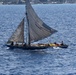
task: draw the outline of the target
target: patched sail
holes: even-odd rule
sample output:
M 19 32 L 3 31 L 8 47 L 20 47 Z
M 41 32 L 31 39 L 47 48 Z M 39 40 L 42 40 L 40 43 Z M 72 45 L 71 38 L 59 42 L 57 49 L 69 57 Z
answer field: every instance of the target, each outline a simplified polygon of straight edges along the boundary
M 15 31 L 11 37 L 8 41 L 7 43 L 13 42 L 20 43 L 24 43 L 24 17 L 23 19 Z
M 26 0 L 26 15 L 28 23 L 29 33 L 29 41 L 34 42 L 42 39 L 45 38 L 54 33 L 57 32 L 56 30 L 51 28 L 44 23 L 36 14 L 29 1 L 30 0 Z

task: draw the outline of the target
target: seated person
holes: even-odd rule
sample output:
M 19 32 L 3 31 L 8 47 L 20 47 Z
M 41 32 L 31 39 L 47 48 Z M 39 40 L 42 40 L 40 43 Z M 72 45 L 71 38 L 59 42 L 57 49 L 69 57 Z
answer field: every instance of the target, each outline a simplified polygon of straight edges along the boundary
M 24 43 L 23 46 L 26 46 L 26 43 Z
M 57 46 L 59 46 L 59 44 L 55 42 L 53 43 Z
M 64 45 L 62 40 L 61 45 Z

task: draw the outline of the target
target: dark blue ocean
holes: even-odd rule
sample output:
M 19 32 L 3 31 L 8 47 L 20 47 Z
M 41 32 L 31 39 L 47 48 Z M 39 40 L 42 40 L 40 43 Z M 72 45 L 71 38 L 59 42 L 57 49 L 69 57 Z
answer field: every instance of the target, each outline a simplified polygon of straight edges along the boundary
M 15 29 L 16 29 L 18 25 L 25 15 L 25 6 L 23 5 L 0 5 L 0 75 L 76 75 L 76 4 L 36 4 L 38 5 L 33 5 L 33 7 L 36 12 L 41 19 L 49 26 L 57 30 L 58 32 L 47 38 L 43 40 L 42 40 L 38 42 L 45 43 L 56 42 L 60 43 L 61 41 L 65 41 L 63 42 L 69 45 L 70 46 L 66 49 L 56 49 L 50 48 L 42 50 L 36 50 L 36 51 L 17 49 L 8 49 L 5 45 L 8 40 L 12 34 Z

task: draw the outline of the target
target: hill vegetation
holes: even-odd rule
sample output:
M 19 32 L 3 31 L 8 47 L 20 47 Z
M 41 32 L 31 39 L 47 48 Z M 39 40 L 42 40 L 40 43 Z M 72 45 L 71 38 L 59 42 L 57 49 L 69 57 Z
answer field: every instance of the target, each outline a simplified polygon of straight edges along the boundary
M 76 0 L 29 0 L 33 3 L 76 3 Z M 1 3 L 2 1 L 2 4 L 21 4 L 25 3 L 26 0 L 0 0 Z

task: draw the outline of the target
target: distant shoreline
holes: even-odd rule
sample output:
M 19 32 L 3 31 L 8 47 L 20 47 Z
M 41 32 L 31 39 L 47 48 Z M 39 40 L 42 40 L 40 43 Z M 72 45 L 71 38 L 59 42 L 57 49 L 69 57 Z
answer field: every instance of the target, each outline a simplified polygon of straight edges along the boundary
M 41 3 L 44 4 L 76 4 L 76 3 Z M 26 5 L 24 4 L 0 4 L 1 5 Z M 31 5 L 35 5 L 37 4 L 33 4 Z M 39 4 L 41 4 L 40 2 Z

